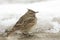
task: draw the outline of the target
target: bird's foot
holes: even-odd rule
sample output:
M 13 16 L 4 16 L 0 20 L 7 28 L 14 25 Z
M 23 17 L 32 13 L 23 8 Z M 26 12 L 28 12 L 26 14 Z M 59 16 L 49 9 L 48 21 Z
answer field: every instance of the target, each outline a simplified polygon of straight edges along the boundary
M 33 37 L 34 35 L 28 33 L 28 34 L 23 33 L 23 36 L 26 37 Z

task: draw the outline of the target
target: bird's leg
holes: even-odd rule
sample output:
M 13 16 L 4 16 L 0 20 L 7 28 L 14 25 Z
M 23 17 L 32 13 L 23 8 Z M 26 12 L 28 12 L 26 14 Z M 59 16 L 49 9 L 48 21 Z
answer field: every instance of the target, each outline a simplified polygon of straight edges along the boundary
M 23 36 L 28 37 L 32 37 L 34 35 L 31 35 L 31 34 L 27 32 L 23 32 L 23 34 L 22 32 Z

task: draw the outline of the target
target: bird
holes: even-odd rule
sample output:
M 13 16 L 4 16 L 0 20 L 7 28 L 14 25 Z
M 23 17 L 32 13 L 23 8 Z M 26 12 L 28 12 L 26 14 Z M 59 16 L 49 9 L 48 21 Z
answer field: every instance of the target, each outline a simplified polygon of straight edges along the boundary
M 28 9 L 28 11 L 21 17 L 19 19 L 13 27 L 7 34 L 7 37 L 11 34 L 17 30 L 21 31 L 22 34 L 26 36 L 28 36 L 26 35 L 30 36 L 29 32 L 32 28 L 37 22 L 36 12 L 37 13 L 39 13 L 32 10 L 33 9 Z

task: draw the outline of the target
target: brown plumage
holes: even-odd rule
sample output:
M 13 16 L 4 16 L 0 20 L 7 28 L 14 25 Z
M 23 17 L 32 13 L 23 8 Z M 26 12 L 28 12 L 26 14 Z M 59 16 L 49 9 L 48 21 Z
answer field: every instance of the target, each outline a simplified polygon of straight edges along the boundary
M 23 33 L 21 34 L 28 35 L 28 33 L 31 29 L 36 23 L 37 19 L 36 21 L 36 15 L 34 14 L 38 13 L 30 9 L 28 9 L 28 11 L 19 19 L 10 32 L 7 33 L 7 37 L 8 36 L 12 33 L 17 30 L 19 30 Z

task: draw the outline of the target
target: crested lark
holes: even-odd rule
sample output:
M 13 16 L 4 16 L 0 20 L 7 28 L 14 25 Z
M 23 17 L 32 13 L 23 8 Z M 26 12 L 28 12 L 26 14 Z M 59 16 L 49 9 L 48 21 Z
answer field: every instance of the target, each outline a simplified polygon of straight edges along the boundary
M 28 9 L 28 11 L 19 19 L 10 32 L 7 33 L 7 37 L 8 36 L 12 33 L 17 30 L 20 30 L 21 31 L 23 35 L 29 35 L 29 32 L 31 29 L 36 23 L 37 19 L 36 20 L 36 15 L 34 14 L 38 13 L 30 9 Z

